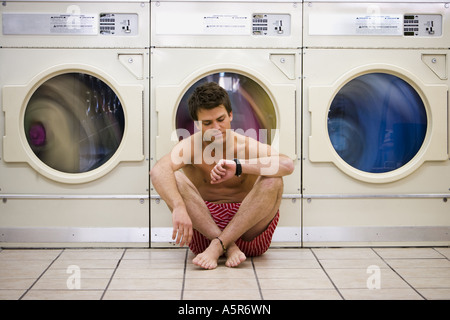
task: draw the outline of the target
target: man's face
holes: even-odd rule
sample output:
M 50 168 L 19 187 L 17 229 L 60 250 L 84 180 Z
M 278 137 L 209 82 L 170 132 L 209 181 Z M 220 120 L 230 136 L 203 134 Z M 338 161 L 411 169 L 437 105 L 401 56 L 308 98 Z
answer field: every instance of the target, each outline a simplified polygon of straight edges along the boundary
M 201 125 L 202 135 L 204 141 L 212 141 L 216 142 L 223 141 L 226 136 L 226 131 L 231 128 L 232 112 L 228 113 L 224 105 L 219 105 L 218 107 L 211 109 L 199 109 L 198 114 L 197 112 L 198 121 Z

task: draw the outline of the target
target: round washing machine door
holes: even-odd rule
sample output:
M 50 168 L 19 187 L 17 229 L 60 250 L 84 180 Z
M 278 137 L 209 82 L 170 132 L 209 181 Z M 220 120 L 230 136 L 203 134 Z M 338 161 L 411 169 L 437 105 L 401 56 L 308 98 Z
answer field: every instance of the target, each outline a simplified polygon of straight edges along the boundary
M 387 173 L 403 167 L 417 155 L 424 142 L 427 131 L 427 114 L 425 106 L 420 96 L 412 86 L 402 79 L 391 74 L 383 73 L 369 73 L 357 77 L 344 85 L 335 96 L 328 111 L 328 136 L 335 151 L 344 162 L 358 170 L 369 173 Z
M 48 166 L 60 172 L 71 174 L 89 172 L 103 165 L 114 155 L 122 141 L 125 126 L 124 113 L 120 100 L 114 91 L 103 81 L 91 75 L 80 73 L 64 73 L 56 76 L 46 81 L 35 90 L 25 109 L 24 124 L 25 135 L 30 148 L 41 161 Z
M 176 129 L 185 129 L 192 135 L 196 129 L 193 121 L 190 117 L 188 109 L 188 101 L 194 90 L 201 85 L 209 82 L 213 82 L 217 83 L 227 91 L 231 101 L 233 116 L 231 124 L 232 129 L 239 133 L 249 136 L 263 143 L 271 144 L 273 138 L 271 134 L 275 131 L 277 121 L 275 108 L 271 98 L 261 85 L 245 75 L 231 72 L 221 72 L 209 75 L 199 80 L 189 88 L 182 98 L 178 107 L 176 115 Z

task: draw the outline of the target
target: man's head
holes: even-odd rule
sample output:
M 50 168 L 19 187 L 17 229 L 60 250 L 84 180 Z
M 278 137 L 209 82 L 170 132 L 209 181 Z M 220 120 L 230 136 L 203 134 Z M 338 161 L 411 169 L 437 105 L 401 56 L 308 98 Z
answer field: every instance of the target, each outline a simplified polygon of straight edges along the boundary
M 228 94 L 225 89 L 224 89 L 217 84 L 213 82 L 209 82 L 196 88 L 193 93 L 189 99 L 188 103 L 189 109 L 189 113 L 191 117 L 194 121 L 198 121 L 198 112 L 202 109 L 210 110 L 222 105 L 224 106 L 229 116 L 232 112 L 231 103 Z

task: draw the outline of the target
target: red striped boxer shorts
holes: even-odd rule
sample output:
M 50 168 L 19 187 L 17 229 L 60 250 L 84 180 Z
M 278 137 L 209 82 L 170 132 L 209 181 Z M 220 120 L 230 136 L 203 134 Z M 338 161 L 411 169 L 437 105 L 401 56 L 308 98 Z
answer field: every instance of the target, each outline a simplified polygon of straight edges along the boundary
M 252 240 L 250 241 L 245 241 L 240 238 L 236 241 L 236 244 L 243 253 L 248 257 L 259 256 L 266 252 L 271 243 L 273 235 L 279 220 L 279 210 L 274 218 L 264 232 Z M 205 200 L 205 203 L 209 210 L 214 221 L 222 231 L 232 219 L 240 207 L 241 203 L 212 203 Z M 196 255 L 203 252 L 209 246 L 210 241 L 198 231 L 194 229 L 193 237 L 189 246 L 192 251 Z

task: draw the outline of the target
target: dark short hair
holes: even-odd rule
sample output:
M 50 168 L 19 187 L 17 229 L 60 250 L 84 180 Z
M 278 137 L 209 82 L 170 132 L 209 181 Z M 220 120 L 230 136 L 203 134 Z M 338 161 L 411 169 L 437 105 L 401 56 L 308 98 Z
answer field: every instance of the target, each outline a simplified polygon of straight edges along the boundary
M 229 96 L 225 89 L 221 87 L 216 83 L 212 82 L 208 82 L 196 88 L 191 96 L 188 101 L 189 113 L 191 117 L 194 121 L 198 121 L 198 110 L 203 109 L 209 110 L 217 107 L 223 104 L 229 115 L 232 110 Z

